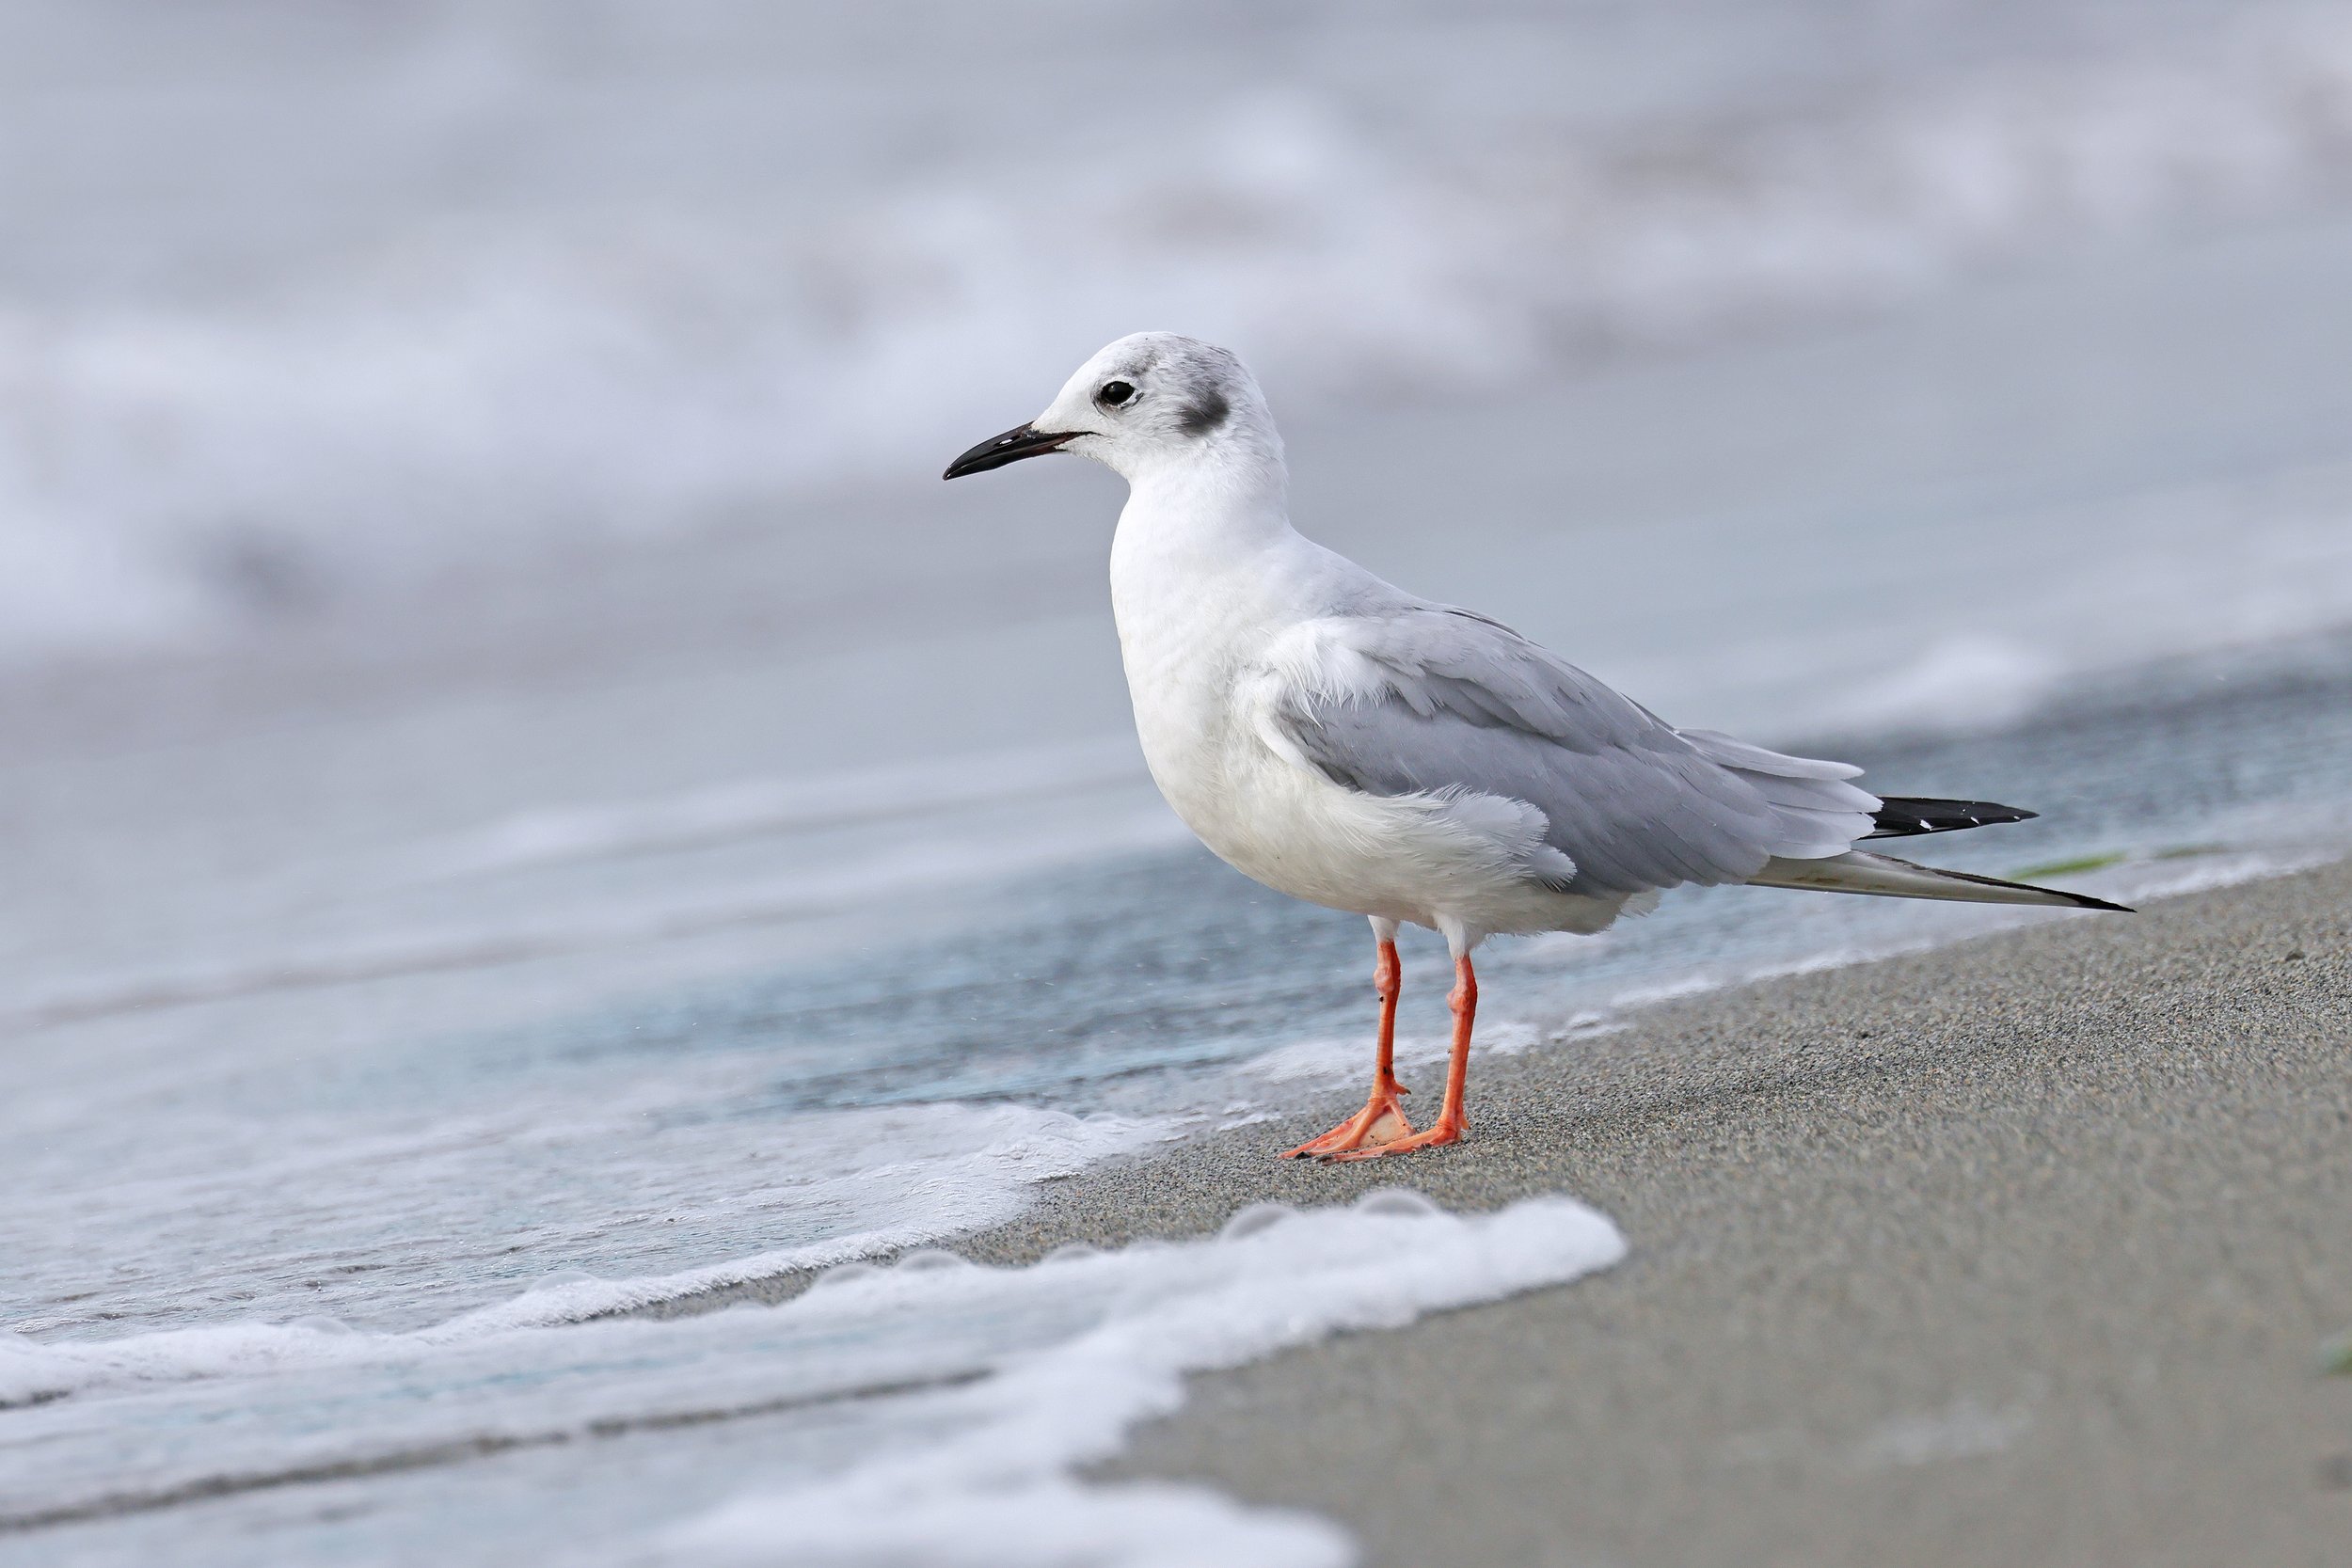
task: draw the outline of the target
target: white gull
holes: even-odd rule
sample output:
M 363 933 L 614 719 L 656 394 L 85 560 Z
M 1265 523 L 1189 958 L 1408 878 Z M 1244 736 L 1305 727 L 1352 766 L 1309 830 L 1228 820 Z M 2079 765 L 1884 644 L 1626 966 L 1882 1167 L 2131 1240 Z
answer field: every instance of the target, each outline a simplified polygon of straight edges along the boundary
M 1931 868 L 1854 847 L 1859 841 L 2023 820 L 2034 814 L 1986 802 L 1873 796 L 1851 783 L 1856 767 L 1782 755 L 1713 732 L 1679 730 L 1487 616 L 1410 595 L 1293 530 L 1282 446 L 1256 380 L 1230 351 L 1170 333 L 1138 333 L 1111 343 L 1078 371 L 1038 419 L 971 449 L 946 470 L 950 479 L 1061 450 L 1099 460 L 1130 483 L 1109 561 L 1114 610 L 1141 746 L 1155 782 L 1179 816 L 1219 858 L 1272 889 L 1371 919 L 1381 1007 L 1374 1086 L 1363 1110 L 1290 1154 L 1360 1159 L 1457 1142 L 1468 1130 L 1464 1096 L 1477 992 L 1471 951 L 1491 934 L 1598 931 L 1680 883 L 1752 885 L 1930 899 L 2120 909 L 2086 895 Z M 1405 1118 L 1391 1065 L 1399 923 L 1431 927 L 1445 937 L 1455 966 L 1452 1053 L 1440 1113 L 1419 1132 Z

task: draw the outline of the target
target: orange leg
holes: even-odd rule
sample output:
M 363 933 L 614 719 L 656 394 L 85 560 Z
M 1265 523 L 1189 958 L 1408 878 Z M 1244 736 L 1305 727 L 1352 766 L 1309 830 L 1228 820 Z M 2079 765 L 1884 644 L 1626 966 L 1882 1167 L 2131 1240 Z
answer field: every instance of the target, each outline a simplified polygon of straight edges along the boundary
M 1381 1002 L 1375 1083 L 1364 1110 L 1325 1133 L 1283 1153 L 1283 1159 L 1330 1154 L 1381 1145 L 1410 1134 L 1412 1130 L 1401 1108 L 1398 1098 L 1407 1092 L 1395 1079 L 1392 1069 L 1394 1022 L 1401 988 L 1401 969 L 1392 933 L 1378 938 L 1375 987 Z
M 1449 997 L 1454 1023 L 1448 1075 L 1439 1117 L 1426 1130 L 1376 1145 L 1341 1149 L 1325 1155 L 1335 1162 L 1382 1157 L 1455 1143 L 1469 1131 L 1464 1106 L 1470 1049 L 1477 1000 L 1477 984 L 1470 957 L 1466 953 L 1455 959 L 1456 983 Z

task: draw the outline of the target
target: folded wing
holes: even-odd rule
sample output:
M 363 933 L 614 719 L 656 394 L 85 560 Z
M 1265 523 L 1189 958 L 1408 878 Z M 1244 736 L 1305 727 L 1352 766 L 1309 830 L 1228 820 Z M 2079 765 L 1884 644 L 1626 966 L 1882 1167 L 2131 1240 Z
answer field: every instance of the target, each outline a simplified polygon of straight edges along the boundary
M 1341 786 L 1378 796 L 1484 794 L 1525 801 L 1548 818 L 1546 840 L 1576 867 L 1564 890 L 1600 897 L 1675 886 L 1747 881 L 1772 861 L 1837 856 L 1872 831 L 1879 799 L 1846 782 L 1860 770 L 1838 763 L 1784 756 L 1709 731 L 1682 732 L 1502 625 L 1470 612 L 1433 606 L 1358 617 L 1331 617 L 1298 628 L 1272 660 L 1268 737 Z

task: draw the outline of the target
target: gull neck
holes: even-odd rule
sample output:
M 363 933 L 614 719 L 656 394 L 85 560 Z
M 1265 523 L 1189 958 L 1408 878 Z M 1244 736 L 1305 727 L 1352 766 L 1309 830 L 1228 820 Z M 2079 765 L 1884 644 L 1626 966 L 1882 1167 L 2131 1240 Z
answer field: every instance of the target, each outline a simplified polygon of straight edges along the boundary
M 1129 546 L 1149 546 L 1159 551 L 1224 553 L 1270 543 L 1292 533 L 1287 508 L 1287 475 L 1279 453 L 1230 448 L 1148 466 L 1129 473 L 1130 497 L 1120 517 L 1120 541 Z

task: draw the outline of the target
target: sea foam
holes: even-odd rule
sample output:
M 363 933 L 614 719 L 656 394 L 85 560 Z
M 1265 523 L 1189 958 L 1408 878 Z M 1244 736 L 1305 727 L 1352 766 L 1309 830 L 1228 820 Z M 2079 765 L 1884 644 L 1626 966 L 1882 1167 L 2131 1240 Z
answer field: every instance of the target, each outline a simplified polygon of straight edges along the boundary
M 1429 1313 L 1568 1281 L 1618 1260 L 1626 1243 L 1607 1218 L 1565 1197 L 1532 1198 L 1490 1214 L 1450 1215 L 1411 1193 L 1389 1189 L 1343 1209 L 1253 1205 L 1213 1238 L 1064 1250 L 1025 1268 L 986 1268 L 934 1250 L 834 1271 L 791 1300 L 672 1320 L 517 1324 L 598 1283 L 574 1281 L 525 1293 L 523 1319 L 481 1314 L 415 1334 L 365 1334 L 326 1323 L 244 1324 L 55 1346 L 0 1339 L 0 1375 L 18 1407 L 0 1435 L 0 1528 L 82 1518 L 137 1533 L 188 1497 L 223 1497 L 231 1511 L 292 1480 L 406 1476 L 372 1513 L 367 1551 L 415 1560 L 448 1545 L 433 1488 L 468 1486 L 473 1467 L 505 1454 L 563 1447 L 563 1468 L 543 1471 L 528 1514 L 540 1539 L 575 1492 L 627 1512 L 620 1537 L 569 1547 L 623 1560 L 768 1559 L 1128 1565 L 1346 1563 L 1354 1551 L 1335 1526 L 1298 1513 L 1248 1509 L 1200 1488 L 1088 1482 L 1078 1469 L 1117 1453 L 1134 1425 L 1181 1406 L 1185 1373 L 1237 1365 L 1341 1332 L 1397 1328 Z M 702 1499 L 608 1481 L 641 1461 L 629 1440 L 647 1431 L 700 1449 Z M 248 1561 L 301 1560 L 318 1543 L 299 1513 L 231 1540 Z

